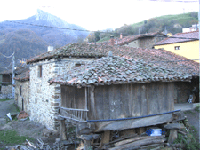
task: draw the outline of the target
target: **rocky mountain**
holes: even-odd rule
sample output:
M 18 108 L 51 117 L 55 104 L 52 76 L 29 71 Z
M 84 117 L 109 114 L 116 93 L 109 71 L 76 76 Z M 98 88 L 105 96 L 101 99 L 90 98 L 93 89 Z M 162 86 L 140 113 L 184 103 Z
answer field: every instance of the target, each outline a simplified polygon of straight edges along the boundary
M 12 21 L 6 21 L 0 22 L 0 52 L 7 56 L 12 54 L 14 50 L 16 59 L 29 58 L 39 54 L 47 50 L 48 45 L 54 46 L 54 48 L 60 47 L 69 43 L 74 43 L 82 41 L 89 33 L 85 31 L 80 31 L 85 29 L 74 24 L 70 24 L 67 22 L 49 13 L 45 12 L 41 10 L 37 10 L 36 15 L 30 17 L 24 20 Z M 0 55 L 1 62 L 0 65 L 2 71 L 3 67 L 8 66 L 11 60 L 12 59 L 6 59 Z M 79 29 L 78 30 L 60 29 L 61 28 Z

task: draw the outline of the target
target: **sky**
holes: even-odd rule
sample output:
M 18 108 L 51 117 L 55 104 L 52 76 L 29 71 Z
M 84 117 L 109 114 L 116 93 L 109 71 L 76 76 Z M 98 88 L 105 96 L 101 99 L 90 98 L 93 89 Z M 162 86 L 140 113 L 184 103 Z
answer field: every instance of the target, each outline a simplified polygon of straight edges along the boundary
M 199 11 L 199 4 L 198 0 L 2 0 L 0 7 L 0 21 L 9 20 L 19 20 L 26 19 L 36 14 L 37 8 L 50 13 L 68 22 L 68 23 L 72 23 L 92 31 L 101 30 L 109 28 L 119 28 L 125 24 L 129 25 L 137 22 L 164 15 L 185 13 L 186 12 Z

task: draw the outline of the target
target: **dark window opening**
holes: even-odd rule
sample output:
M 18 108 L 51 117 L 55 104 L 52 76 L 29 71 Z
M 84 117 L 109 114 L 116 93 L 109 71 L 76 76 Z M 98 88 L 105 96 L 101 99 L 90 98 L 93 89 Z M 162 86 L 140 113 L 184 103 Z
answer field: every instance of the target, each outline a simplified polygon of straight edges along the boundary
M 41 77 L 42 77 L 42 66 L 39 66 L 39 70 L 37 71 L 39 71 L 38 76 Z
M 74 66 L 79 67 L 84 64 L 80 64 L 78 63 Z
M 20 85 L 20 97 L 22 94 L 22 87 Z
M 175 45 L 174 50 L 180 50 L 180 46 L 176 46 Z

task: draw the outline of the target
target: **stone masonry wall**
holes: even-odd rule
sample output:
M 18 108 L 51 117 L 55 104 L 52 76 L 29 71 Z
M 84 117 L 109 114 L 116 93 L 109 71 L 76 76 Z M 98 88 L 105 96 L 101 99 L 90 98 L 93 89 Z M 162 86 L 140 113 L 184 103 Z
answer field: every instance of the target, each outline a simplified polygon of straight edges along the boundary
M 29 102 L 30 120 L 36 121 L 41 123 L 47 127 L 49 129 L 55 129 L 59 126 L 59 122 L 56 119 L 56 115 L 58 114 L 60 102 L 60 85 L 54 83 L 50 85 L 48 82 L 48 80 L 57 76 L 57 75 L 61 75 L 65 73 L 77 64 L 83 64 L 89 61 L 91 61 L 91 59 L 63 59 L 59 61 L 52 59 L 51 60 L 39 61 L 41 62 L 33 63 L 30 67 L 30 87 Z M 42 66 L 42 77 L 38 77 L 39 66 Z
M 6 98 L 11 99 L 12 97 L 12 85 L 5 85 L 1 86 L 0 100 L 1 99 L 8 99 Z
M 149 37 L 141 38 L 140 41 L 140 47 L 144 49 L 152 49 L 153 45 L 155 44 L 165 38 L 163 37 L 158 37 L 154 36 L 156 37 Z
M 18 81 L 15 81 L 15 100 L 16 104 L 20 107 L 20 110 L 22 110 L 22 98 L 23 100 L 24 111 L 28 113 L 28 114 L 30 113 L 28 108 L 29 106 L 29 81 L 22 82 Z M 20 93 L 20 85 L 21 87 L 21 96 Z
M 129 43 L 124 45 L 125 46 L 137 48 L 141 47 L 140 46 L 140 41 L 139 40 L 135 40 Z

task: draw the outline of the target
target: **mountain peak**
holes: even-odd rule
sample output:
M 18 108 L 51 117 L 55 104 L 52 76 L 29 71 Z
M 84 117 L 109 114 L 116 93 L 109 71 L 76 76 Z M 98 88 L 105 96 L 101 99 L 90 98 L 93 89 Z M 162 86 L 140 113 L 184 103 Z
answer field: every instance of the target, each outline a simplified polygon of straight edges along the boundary
M 42 11 L 44 10 L 37 9 L 36 18 L 36 20 L 49 20 L 50 21 L 55 19 L 55 17 L 49 13 L 47 12 Z

